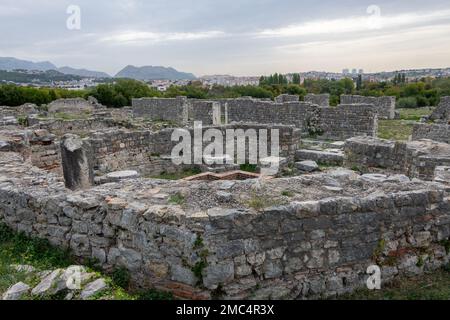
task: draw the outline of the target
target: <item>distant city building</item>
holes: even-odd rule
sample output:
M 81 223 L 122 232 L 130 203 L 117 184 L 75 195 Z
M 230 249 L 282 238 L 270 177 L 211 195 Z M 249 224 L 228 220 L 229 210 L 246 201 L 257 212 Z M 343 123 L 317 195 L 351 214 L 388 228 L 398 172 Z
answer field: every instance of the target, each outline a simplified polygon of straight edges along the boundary
M 364 70 L 363 69 L 359 69 L 359 73 L 358 71 L 359 74 L 364 74 Z
M 350 70 L 348 69 L 343 69 L 343 72 L 341 72 L 345 75 L 346 75 L 350 74 Z
M 352 69 L 352 74 L 355 75 L 357 74 L 357 69 Z
M 204 86 L 208 86 L 210 87 L 215 85 L 219 85 L 227 87 L 236 86 L 241 86 L 252 85 L 254 86 L 259 85 L 259 81 L 260 77 L 240 77 L 228 75 L 213 75 L 209 76 L 204 76 L 199 79 Z

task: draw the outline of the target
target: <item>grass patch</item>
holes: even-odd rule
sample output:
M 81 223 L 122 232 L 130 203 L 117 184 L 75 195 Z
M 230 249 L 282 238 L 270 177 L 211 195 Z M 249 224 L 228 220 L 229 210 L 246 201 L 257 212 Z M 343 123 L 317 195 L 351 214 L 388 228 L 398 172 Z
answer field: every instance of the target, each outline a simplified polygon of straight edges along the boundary
M 360 290 L 352 294 L 342 296 L 337 298 L 339 300 L 450 300 L 450 267 L 447 267 L 429 274 L 425 274 L 420 276 L 409 278 L 404 277 L 396 280 L 381 290 L 377 291 Z
M 164 172 L 159 175 L 155 176 L 151 176 L 152 179 L 169 180 L 179 180 L 192 176 L 200 174 L 202 172 L 200 168 L 195 168 L 191 169 L 186 169 L 181 172 L 172 173 L 168 173 Z
M 433 112 L 434 108 L 428 107 L 424 107 L 426 108 L 411 108 L 397 109 L 397 110 L 400 114 L 400 119 L 402 120 L 406 120 L 419 121 L 424 117 L 429 116 Z
M 256 173 L 257 173 L 257 165 L 255 164 L 244 164 L 240 165 L 240 170 L 245 172 Z
M 383 139 L 399 141 L 407 141 L 412 134 L 413 130 L 414 122 L 407 121 L 403 120 L 379 120 L 379 128 L 378 137 Z
M 282 192 L 281 195 L 287 197 L 294 197 L 295 195 L 295 193 L 291 191 L 287 190 L 286 190 Z
M 72 120 L 85 120 L 90 118 L 91 117 L 91 113 L 88 113 L 74 114 L 62 112 L 58 112 L 53 115 L 54 118 L 56 119 L 69 121 Z
M 265 195 L 256 194 L 256 193 L 251 196 L 251 197 L 246 204 L 250 207 L 258 211 L 268 208 L 281 205 L 285 203 L 282 200 L 278 199 L 271 198 Z
M 179 193 L 177 193 L 175 194 L 170 196 L 169 201 L 170 204 L 181 205 L 185 203 L 185 197 Z

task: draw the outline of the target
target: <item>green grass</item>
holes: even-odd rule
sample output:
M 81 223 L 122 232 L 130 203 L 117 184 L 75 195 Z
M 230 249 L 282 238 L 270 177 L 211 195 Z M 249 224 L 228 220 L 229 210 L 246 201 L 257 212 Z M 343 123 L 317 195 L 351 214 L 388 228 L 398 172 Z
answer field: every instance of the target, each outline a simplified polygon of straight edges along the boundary
M 401 120 L 407 120 L 420 121 L 423 117 L 428 116 L 433 112 L 434 108 L 426 107 L 424 108 L 415 108 L 401 109 L 397 109 L 397 111 L 399 111 Z
M 240 170 L 243 171 L 253 173 L 257 173 L 257 165 L 253 164 L 244 164 L 240 165 Z
M 179 193 L 172 195 L 169 198 L 169 202 L 170 204 L 181 205 L 185 203 L 185 197 Z
M 53 115 L 54 118 L 57 119 L 70 121 L 71 120 L 85 120 L 90 118 L 92 114 L 87 112 L 79 114 L 74 114 L 62 112 L 58 112 Z
M 393 283 L 378 291 L 361 290 L 351 294 L 342 296 L 337 299 L 342 300 L 450 300 L 450 267 L 449 267 L 427 274 L 410 278 L 402 278 L 394 281 Z
M 11 286 L 19 282 L 24 282 L 32 287 L 37 285 L 41 281 L 36 273 L 46 270 L 53 270 L 79 264 L 70 252 L 51 246 L 48 241 L 40 239 L 30 238 L 23 234 L 14 232 L 4 224 L 0 222 L 0 297 Z M 171 294 L 166 293 L 153 290 L 139 291 L 133 291 L 129 290 L 130 275 L 127 270 L 121 268 L 115 269 L 110 278 L 87 265 L 88 272 L 95 272 L 99 277 L 103 277 L 109 285 L 110 289 L 91 299 L 96 300 L 164 300 L 173 299 Z M 32 273 L 18 272 L 10 265 L 29 265 L 35 268 L 36 272 Z M 65 294 L 57 294 L 59 295 L 44 297 L 38 299 L 45 300 L 59 300 L 64 298 Z M 37 298 L 28 296 L 27 300 Z
M 281 195 L 287 197 L 294 197 L 295 195 L 295 193 L 291 191 L 287 190 L 283 191 L 282 191 Z
M 153 176 L 149 177 L 153 179 L 168 180 L 179 180 L 192 176 L 197 175 L 201 173 L 201 169 L 197 168 L 192 168 L 194 169 L 188 169 L 181 171 L 183 172 L 169 173 L 164 172 L 159 175 Z
M 410 121 L 400 120 L 379 120 L 379 126 L 378 137 L 383 139 L 399 141 L 407 141 L 412 134 L 414 122 Z
M 260 211 L 264 209 L 281 205 L 287 203 L 281 199 L 277 199 L 266 196 L 260 195 L 262 194 L 253 193 L 250 198 L 246 203 L 246 205 L 258 211 Z

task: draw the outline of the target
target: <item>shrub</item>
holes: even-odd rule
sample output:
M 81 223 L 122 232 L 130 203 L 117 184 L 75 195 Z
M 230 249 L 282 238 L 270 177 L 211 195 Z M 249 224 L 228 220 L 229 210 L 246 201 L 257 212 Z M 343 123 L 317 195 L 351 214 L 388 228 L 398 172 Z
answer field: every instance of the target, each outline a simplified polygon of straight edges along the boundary
M 122 267 L 118 267 L 120 268 L 115 268 L 113 272 L 112 273 L 111 278 L 114 284 L 126 290 L 129 286 L 131 278 L 129 271 L 126 268 Z
M 397 108 L 416 108 L 418 107 L 418 103 L 417 98 L 413 97 L 408 97 L 406 98 L 400 98 L 397 103 Z

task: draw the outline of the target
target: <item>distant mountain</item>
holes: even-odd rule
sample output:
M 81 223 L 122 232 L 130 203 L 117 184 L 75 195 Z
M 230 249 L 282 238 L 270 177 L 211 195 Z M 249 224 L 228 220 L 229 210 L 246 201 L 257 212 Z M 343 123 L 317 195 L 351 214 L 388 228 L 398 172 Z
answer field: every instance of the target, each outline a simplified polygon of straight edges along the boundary
M 149 66 L 137 67 L 129 65 L 119 72 L 115 77 L 118 78 L 129 78 L 139 80 L 193 80 L 197 78 L 191 73 L 180 72 L 170 67 L 169 68 L 157 66 Z
M 55 70 L 39 71 L 33 70 L 35 71 L 22 70 L 10 71 L 0 70 L 0 83 L 6 82 L 21 83 L 48 84 L 57 81 L 78 81 L 82 79 L 82 77 L 74 75 L 68 74 L 64 74 Z
M 110 78 L 111 76 L 106 73 L 97 71 L 93 71 L 85 69 L 77 69 L 65 66 L 65 67 L 58 68 L 57 71 L 62 72 L 60 73 L 71 75 L 75 75 L 87 78 Z
M 25 70 L 36 70 L 40 71 L 55 70 L 58 68 L 55 65 L 48 61 L 42 62 L 34 62 L 23 60 L 18 59 L 10 57 L 0 57 L 0 70 L 4 70 L 9 71 L 20 69 Z

